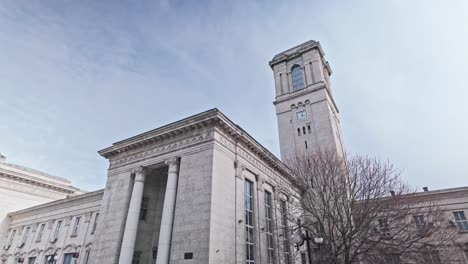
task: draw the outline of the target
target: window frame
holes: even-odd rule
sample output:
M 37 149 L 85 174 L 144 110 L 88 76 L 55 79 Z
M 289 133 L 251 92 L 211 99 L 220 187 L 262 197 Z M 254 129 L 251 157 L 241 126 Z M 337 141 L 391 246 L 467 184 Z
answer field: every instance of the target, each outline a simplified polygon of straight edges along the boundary
M 244 209 L 245 213 L 246 243 L 246 264 L 255 264 L 255 225 L 254 218 L 255 220 L 254 213 L 254 183 L 251 181 L 246 179 L 244 182 Z
M 79 231 L 80 223 L 81 225 L 81 216 L 77 216 L 75 219 L 74 225 L 72 231 L 71 237 L 77 236 Z
M 418 232 L 422 232 L 426 224 L 426 222 L 423 214 L 419 214 L 417 215 L 413 215 L 413 220 L 415 223 L 416 229 Z
M 289 239 L 289 227 L 287 217 L 287 201 L 282 199 L 280 199 L 280 203 L 281 223 L 281 227 L 283 235 L 282 237 L 283 247 L 284 260 L 286 264 L 288 264 L 292 263 L 291 260 L 291 245 Z
M 56 225 L 53 238 L 58 238 L 59 236 L 59 235 L 62 225 L 63 220 L 58 220 Z
M 464 212 L 465 211 L 454 211 L 453 213 L 455 220 L 455 222 L 457 226 L 459 231 L 466 232 L 468 232 L 468 221 Z
M 92 230 L 91 229 L 91 234 L 95 234 L 95 232 L 97 228 L 99 218 L 100 214 L 101 213 L 96 213 L 94 219 Z
M 36 238 L 36 242 L 40 242 L 42 239 L 43 234 L 45 229 L 46 224 L 44 223 L 42 223 L 39 227 L 39 231 Z
M 274 242 L 273 239 L 273 218 L 272 199 L 272 195 L 273 194 L 268 191 L 264 191 L 265 213 L 265 233 L 266 237 L 267 259 L 267 264 L 274 264 L 275 262 Z
M 292 91 L 295 92 L 301 90 L 305 88 L 305 79 L 303 67 L 302 67 L 298 64 L 294 64 L 291 68 L 291 83 Z
M 83 259 L 83 264 L 88 264 L 90 255 L 91 249 L 87 249 L 85 252 L 84 261 Z

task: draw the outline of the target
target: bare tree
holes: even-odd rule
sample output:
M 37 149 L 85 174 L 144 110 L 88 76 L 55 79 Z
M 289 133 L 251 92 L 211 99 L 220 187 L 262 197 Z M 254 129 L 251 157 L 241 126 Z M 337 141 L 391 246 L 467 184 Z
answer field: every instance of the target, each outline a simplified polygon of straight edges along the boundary
M 315 153 L 293 158 L 286 163 L 295 177 L 296 191 L 286 185 L 279 188 L 289 197 L 287 217 L 292 222 L 296 223 L 298 218 L 302 219 L 302 225 L 290 227 L 291 234 L 299 230 L 307 230 L 311 237 L 322 237 L 323 241 L 320 250 L 314 250 L 315 262 L 344 264 L 359 263 L 400 263 L 401 259 L 415 263 L 450 263 L 449 259 L 443 259 L 434 249 L 449 245 L 458 234 L 455 229 L 449 228 L 443 210 L 430 202 L 420 199 L 410 187 L 401 180 L 399 171 L 388 161 L 383 162 L 374 158 L 358 156 L 344 158 L 331 151 L 319 151 Z

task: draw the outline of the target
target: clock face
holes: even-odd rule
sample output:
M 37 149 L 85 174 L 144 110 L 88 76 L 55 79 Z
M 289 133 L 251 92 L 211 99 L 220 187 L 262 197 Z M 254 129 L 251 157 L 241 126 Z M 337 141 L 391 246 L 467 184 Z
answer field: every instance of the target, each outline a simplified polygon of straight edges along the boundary
M 301 111 L 296 113 L 297 119 L 299 121 L 306 120 L 307 118 L 307 113 L 304 109 L 304 111 Z

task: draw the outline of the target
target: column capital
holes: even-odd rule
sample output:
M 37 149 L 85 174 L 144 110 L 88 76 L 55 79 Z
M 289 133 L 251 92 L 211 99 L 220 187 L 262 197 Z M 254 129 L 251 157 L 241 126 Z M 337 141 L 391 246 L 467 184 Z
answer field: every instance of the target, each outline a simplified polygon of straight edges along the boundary
M 168 164 L 169 168 L 168 172 L 171 173 L 177 173 L 179 168 L 179 161 L 178 157 L 175 157 L 168 159 L 164 161 L 167 166 Z
M 139 167 L 132 169 L 132 173 L 135 174 L 135 181 L 140 181 L 144 182 L 145 180 L 146 173 L 147 171 L 143 166 L 139 166 Z

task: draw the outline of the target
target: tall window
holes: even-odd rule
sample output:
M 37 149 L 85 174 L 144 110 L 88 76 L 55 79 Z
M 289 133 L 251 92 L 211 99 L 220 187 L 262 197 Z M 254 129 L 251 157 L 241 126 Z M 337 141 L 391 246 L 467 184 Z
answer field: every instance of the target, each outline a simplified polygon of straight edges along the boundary
M 291 74 L 293 91 L 296 91 L 301 89 L 304 88 L 304 83 L 303 72 L 302 68 L 298 65 L 294 65 L 291 70 Z
M 27 227 L 25 230 L 24 234 L 23 235 L 22 242 L 21 240 L 21 245 L 24 245 L 27 240 L 28 236 L 29 236 L 30 228 L 31 227 Z
M 83 264 L 88 264 L 90 253 L 90 249 L 89 249 L 87 250 L 86 250 L 84 259 Z
M 66 253 L 68 254 L 64 254 L 64 257 L 63 264 L 72 264 L 73 256 L 74 253 Z
M 59 233 L 61 228 L 62 222 L 62 220 L 59 220 L 57 223 L 57 224 L 54 234 L 54 238 L 58 238 Z
M 16 230 L 13 230 L 9 238 L 7 246 L 8 245 L 9 247 L 12 243 L 14 239 L 16 234 Z
M 283 199 L 280 202 L 280 208 L 282 216 L 281 227 L 283 232 L 283 236 L 282 237 L 283 241 L 284 253 L 285 263 L 289 264 L 291 263 L 290 250 L 289 234 L 287 216 L 287 210 L 286 203 Z
M 468 230 L 468 222 L 463 211 L 459 211 L 457 212 L 453 212 L 455 219 L 455 221 L 460 231 L 461 230 Z
M 265 192 L 265 209 L 266 229 L 266 238 L 268 255 L 267 256 L 267 263 L 269 264 L 273 264 L 274 262 L 274 254 L 273 239 L 272 228 L 273 230 L 272 217 L 272 200 L 271 195 L 269 192 Z
M 39 226 L 39 231 L 37 237 L 36 242 L 40 242 L 42 238 L 45 227 L 45 224 L 41 224 L 40 228 Z
M 36 258 L 37 257 L 29 257 L 28 260 L 28 264 L 35 264 Z
M 96 214 L 93 225 L 92 229 L 91 234 L 94 234 L 96 230 L 99 218 L 99 213 L 96 213 Z
M 81 217 L 76 217 L 75 222 L 71 236 L 77 236 L 79 229 Z
M 245 182 L 245 214 L 246 236 L 246 264 L 255 263 L 254 248 L 254 230 L 253 207 L 253 183 L 247 180 Z
M 416 215 L 414 216 L 413 216 L 418 233 L 419 232 L 423 231 L 424 225 L 425 225 L 424 216 L 422 215 Z
M 424 263 L 429 264 L 440 264 L 441 262 L 440 258 L 439 253 L 438 251 L 432 251 L 434 252 L 424 253 L 423 256 Z
M 378 219 L 379 230 L 381 233 L 382 237 L 386 238 L 390 238 L 391 237 L 390 228 L 388 222 L 386 218 L 380 218 L 382 219 Z

